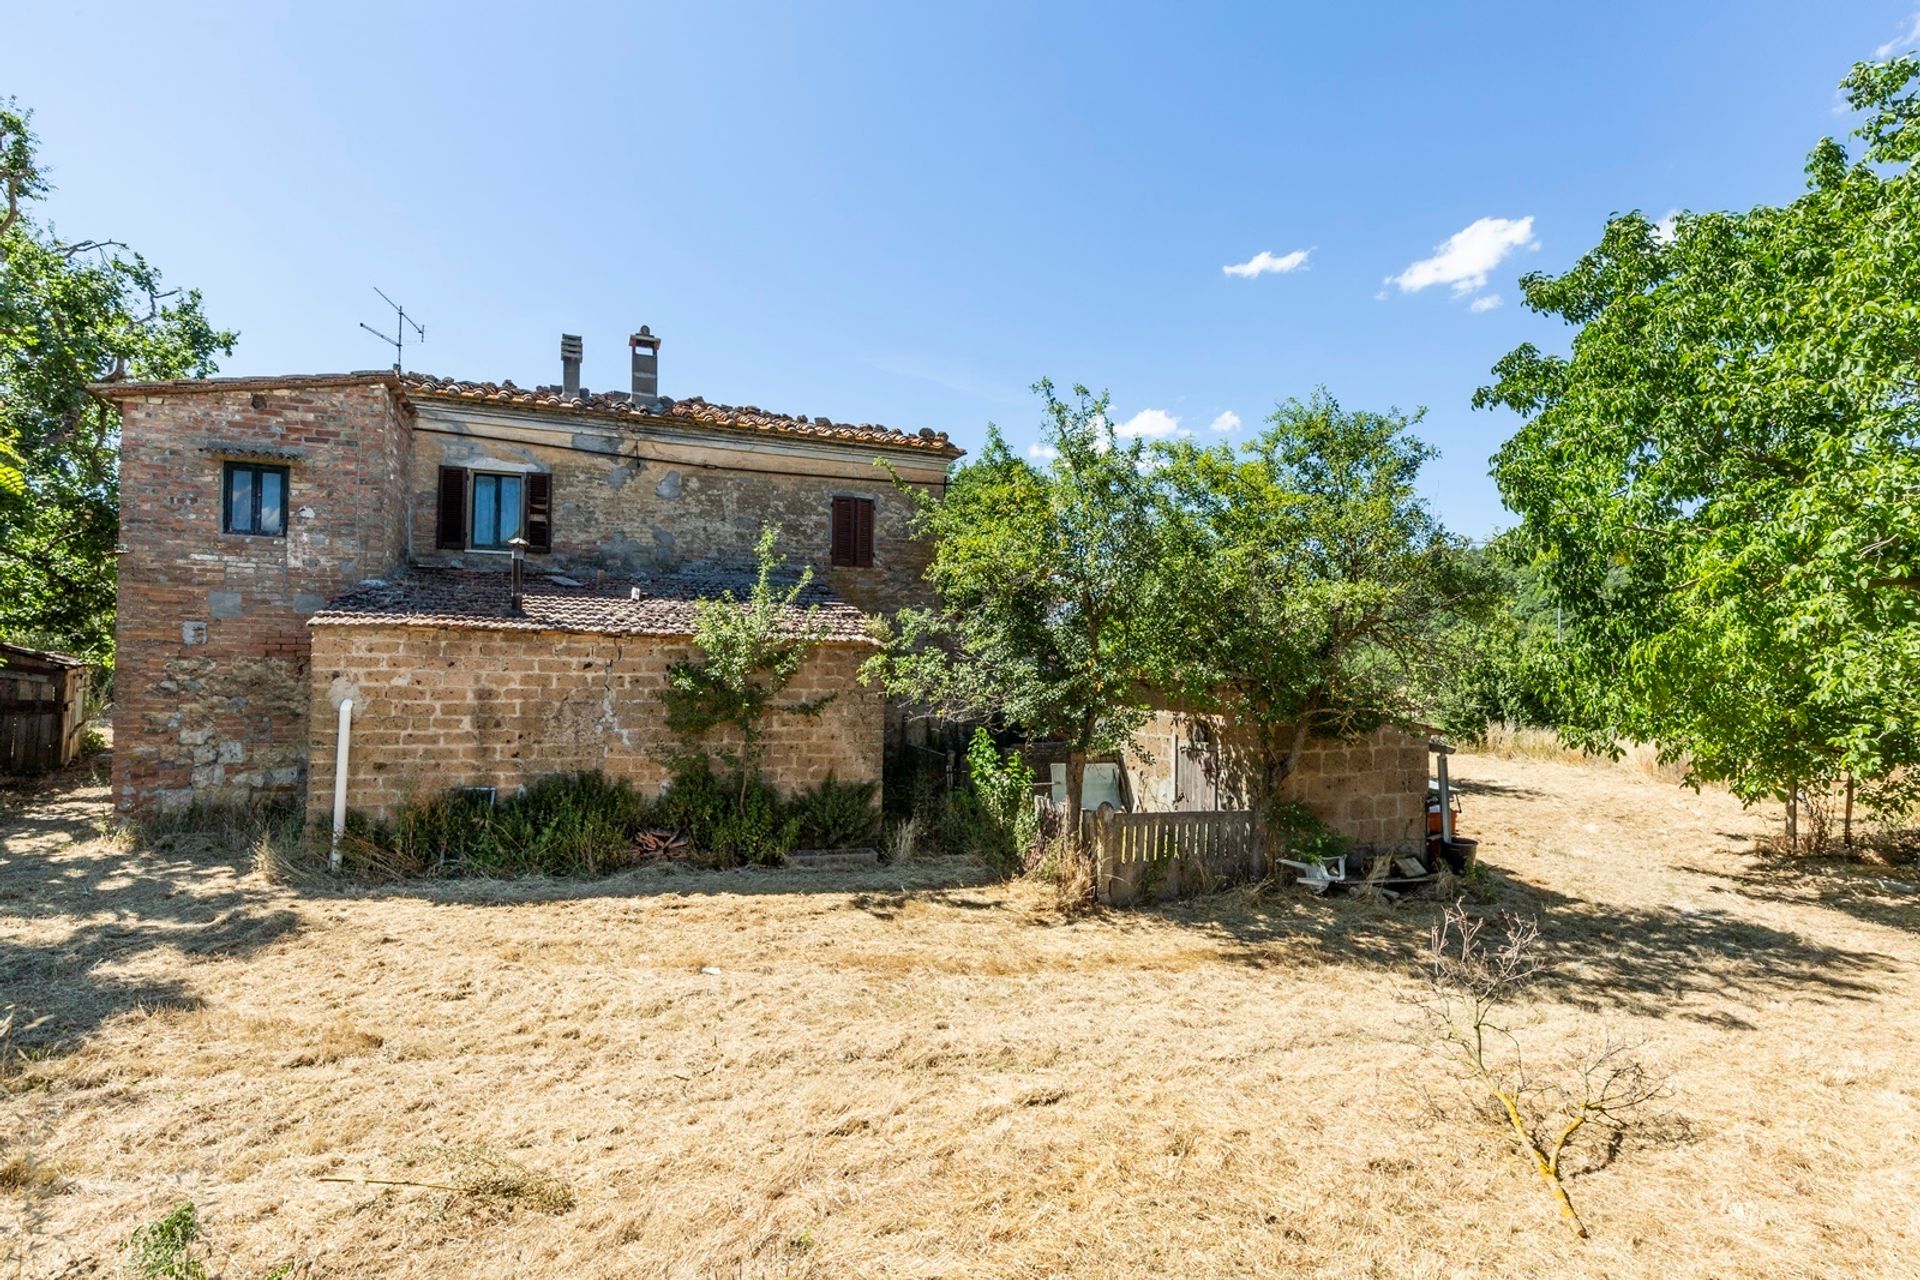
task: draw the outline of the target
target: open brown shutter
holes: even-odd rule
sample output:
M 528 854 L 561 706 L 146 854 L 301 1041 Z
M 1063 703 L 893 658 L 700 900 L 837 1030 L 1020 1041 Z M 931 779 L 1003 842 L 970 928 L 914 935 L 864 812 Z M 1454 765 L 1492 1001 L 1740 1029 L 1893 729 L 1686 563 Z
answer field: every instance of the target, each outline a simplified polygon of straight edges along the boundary
M 873 538 L 874 502 L 869 499 L 857 499 L 852 501 L 856 514 L 856 525 L 854 541 L 854 565 L 861 567 L 871 566 L 873 562 Z
M 854 564 L 855 541 L 857 529 L 857 517 L 854 511 L 854 499 L 835 496 L 832 500 L 831 515 L 830 562 L 833 566 L 845 566 Z
M 467 510 L 468 473 L 465 468 L 442 466 L 439 470 L 438 502 L 436 546 L 442 549 L 465 549 L 467 540 Z
M 526 516 L 525 527 L 529 552 L 542 553 L 550 552 L 552 543 L 551 515 L 552 507 L 552 477 L 550 473 L 530 473 L 526 480 Z

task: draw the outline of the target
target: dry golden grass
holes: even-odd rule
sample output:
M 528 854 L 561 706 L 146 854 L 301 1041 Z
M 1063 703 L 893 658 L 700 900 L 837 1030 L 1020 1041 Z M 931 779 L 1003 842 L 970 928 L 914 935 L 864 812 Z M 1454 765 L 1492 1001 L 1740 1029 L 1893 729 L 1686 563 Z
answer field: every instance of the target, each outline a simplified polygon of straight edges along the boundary
M 1594 1239 L 1572 1239 L 1524 1166 L 1409 1034 L 1403 996 L 1434 904 L 1384 906 L 1232 891 L 1155 912 L 1062 916 L 1046 886 L 987 884 L 951 865 L 915 865 L 850 879 L 811 873 L 636 871 L 599 883 L 448 883 L 345 890 L 273 884 L 252 872 L 248 854 L 155 853 L 98 838 L 103 789 L 45 792 L 0 823 L 0 989 L 17 1009 L 1 1151 L 60 1170 L 60 1191 L 41 1198 L 35 1274 L 108 1274 L 129 1231 L 189 1197 L 229 1271 L 249 1275 L 296 1257 L 317 1277 L 889 1276 L 1760 1277 L 1912 1276 L 1920 1246 L 1920 891 L 1900 878 L 1833 867 L 1790 871 L 1749 851 L 1767 817 L 1617 769 L 1462 754 L 1454 767 L 1495 899 L 1539 915 L 1561 974 L 1526 1007 L 1523 1034 L 1542 1044 L 1612 1029 L 1672 1075 L 1671 1113 L 1614 1152 L 1596 1149 L 1569 1182 Z

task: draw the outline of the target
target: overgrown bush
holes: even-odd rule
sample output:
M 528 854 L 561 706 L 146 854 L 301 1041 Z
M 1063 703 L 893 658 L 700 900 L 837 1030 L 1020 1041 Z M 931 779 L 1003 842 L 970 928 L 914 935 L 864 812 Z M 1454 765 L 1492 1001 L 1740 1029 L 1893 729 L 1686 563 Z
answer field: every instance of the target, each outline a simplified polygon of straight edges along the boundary
M 967 772 L 979 826 L 974 851 L 990 866 L 1004 874 L 1015 874 L 1023 869 L 1028 852 L 1037 835 L 1037 817 L 1034 805 L 1032 772 L 1016 751 L 1003 754 L 984 730 L 977 728 L 967 751 Z
M 534 875 L 591 876 L 604 874 L 628 863 L 634 834 L 651 821 L 651 808 L 628 782 L 595 771 L 555 775 L 536 781 L 520 793 L 490 803 L 485 794 L 463 790 L 443 791 L 409 806 L 389 824 L 376 824 L 354 817 L 340 847 L 347 870 L 382 878 L 445 872 L 500 876 Z
M 713 866 L 777 865 L 799 841 L 801 821 L 762 777 L 715 773 L 704 758 L 680 761 L 654 812 L 659 824 L 684 832 L 698 859 Z
M 1279 849 L 1300 861 L 1317 864 L 1346 853 L 1349 846 L 1348 839 L 1331 829 L 1302 803 L 1296 800 L 1277 803 L 1269 813 Z
M 831 773 L 825 781 L 794 796 L 790 803 L 792 814 L 799 820 L 798 841 L 803 847 L 829 849 L 871 845 L 878 836 L 880 816 L 875 804 L 878 789 L 875 783 L 839 783 Z

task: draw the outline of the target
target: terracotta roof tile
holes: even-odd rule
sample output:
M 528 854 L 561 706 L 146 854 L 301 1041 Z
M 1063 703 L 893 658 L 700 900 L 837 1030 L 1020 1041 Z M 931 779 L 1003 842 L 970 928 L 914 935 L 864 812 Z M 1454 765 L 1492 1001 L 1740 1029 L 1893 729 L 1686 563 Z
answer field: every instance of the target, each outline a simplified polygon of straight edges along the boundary
M 365 581 L 343 592 L 309 620 L 309 625 L 444 627 L 458 629 L 549 631 L 626 635 L 691 636 L 697 600 L 730 594 L 744 600 L 754 587 L 752 573 L 695 569 L 643 579 L 609 579 L 592 585 L 561 576 L 529 572 L 523 585 L 521 612 L 510 611 L 510 583 L 507 573 L 414 567 L 385 579 Z M 872 643 L 867 616 L 821 583 L 812 582 L 789 614 L 796 634 L 809 613 L 829 643 Z
M 556 409 L 633 420 L 680 420 L 706 427 L 925 451 L 952 459 L 964 454 L 944 433 L 925 429 L 916 433 L 870 424 L 839 423 L 824 417 L 785 414 L 752 406 L 735 406 L 713 403 L 696 396 L 680 400 L 664 398 L 652 404 L 637 404 L 625 393 L 589 392 L 569 398 L 557 387 L 521 388 L 512 383 L 473 382 L 409 372 L 401 378 L 406 394 L 539 409 Z

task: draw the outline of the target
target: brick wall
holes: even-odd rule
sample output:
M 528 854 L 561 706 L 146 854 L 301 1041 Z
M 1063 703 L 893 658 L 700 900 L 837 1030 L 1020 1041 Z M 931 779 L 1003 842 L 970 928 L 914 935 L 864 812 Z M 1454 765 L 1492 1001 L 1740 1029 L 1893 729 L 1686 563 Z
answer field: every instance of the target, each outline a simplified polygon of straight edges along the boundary
M 438 469 L 445 464 L 477 470 L 544 471 L 553 475 L 553 550 L 534 565 L 580 576 L 598 570 L 629 575 L 714 559 L 750 562 L 763 523 L 781 529 L 780 552 L 795 564 L 809 564 L 848 601 L 869 612 L 928 602 L 923 577 L 931 549 L 908 534 L 913 502 L 897 488 L 870 450 L 761 437 L 735 444 L 721 436 L 702 441 L 679 433 L 573 417 L 491 414 L 425 401 L 420 403 L 411 478 L 413 557 L 417 563 L 504 568 L 508 558 L 498 553 L 448 552 L 435 547 Z M 874 564 L 863 568 L 829 565 L 829 515 L 834 495 L 872 498 L 875 504 Z M 944 459 L 894 453 L 889 457 L 902 477 L 938 493 L 944 474 Z
M 339 700 L 355 699 L 349 766 L 349 806 L 377 817 L 390 817 L 412 797 L 459 785 L 494 786 L 508 791 L 544 775 L 597 768 L 655 794 L 666 778 L 660 755 L 669 743 L 660 696 L 670 664 L 693 655 L 691 644 L 683 639 L 531 632 L 327 625 L 312 627 L 310 821 L 330 824 Z M 872 649 L 859 645 L 829 645 L 811 655 L 788 691 L 796 701 L 836 694 L 818 717 L 775 716 L 767 732 L 766 772 L 775 785 L 788 792 L 834 776 L 846 782 L 881 780 L 884 709 L 881 695 L 856 683 L 855 674 Z
M 1283 788 L 1283 796 L 1301 801 L 1327 825 L 1359 846 L 1379 851 L 1413 851 L 1423 847 L 1429 759 L 1426 734 L 1394 726 L 1388 726 L 1355 741 L 1310 738 Z M 1163 811 L 1189 806 L 1176 792 L 1177 758 L 1189 742 L 1191 717 L 1163 709 L 1155 714 L 1137 737 L 1153 760 L 1129 752 L 1125 762 L 1128 777 L 1138 808 Z M 1217 746 L 1211 755 L 1216 808 L 1250 808 L 1261 766 L 1255 739 L 1249 731 L 1215 717 L 1204 718 Z
M 152 806 L 175 809 L 192 801 L 242 802 L 264 794 L 299 794 L 306 766 L 308 617 L 346 585 L 391 569 L 405 553 L 408 438 L 402 410 L 384 384 L 361 381 L 252 390 L 221 387 L 130 395 L 122 401 L 121 510 L 113 794 L 123 813 Z M 222 463 L 229 460 L 277 463 L 289 467 L 285 538 L 222 533 Z

